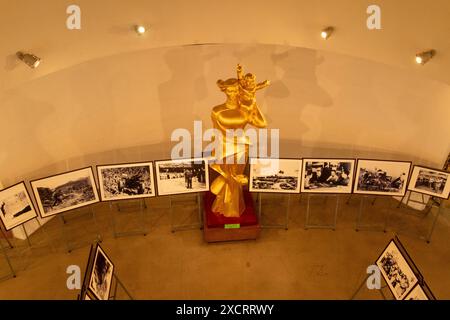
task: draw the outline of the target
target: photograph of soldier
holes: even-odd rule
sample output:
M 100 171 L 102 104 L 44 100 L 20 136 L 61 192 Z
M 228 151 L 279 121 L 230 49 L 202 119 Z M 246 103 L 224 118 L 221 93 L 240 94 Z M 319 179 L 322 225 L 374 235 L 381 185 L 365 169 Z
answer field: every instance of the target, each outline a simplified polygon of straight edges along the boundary
M 31 181 L 32 188 L 36 198 L 42 216 L 47 216 L 63 212 L 94 203 L 99 201 L 97 190 L 91 168 L 86 168 L 42 179 Z
M 195 159 L 189 160 L 157 161 L 156 164 L 156 170 L 158 189 L 158 194 L 161 195 L 173 194 L 209 191 L 209 182 L 207 178 L 207 162 L 203 159 L 196 161 Z
M 321 192 L 344 193 L 351 193 L 351 189 L 353 180 L 354 160 L 335 159 L 337 160 L 329 159 L 324 160 L 318 159 L 303 159 L 303 182 L 301 192 Z
M 105 166 L 98 166 L 97 169 L 99 175 L 100 193 L 102 200 L 120 200 L 132 198 L 139 198 L 153 196 L 155 195 L 154 189 L 153 170 L 153 163 L 144 163 L 124 164 Z
M 406 191 L 406 184 L 409 174 L 411 163 L 409 162 L 392 161 L 372 160 L 358 160 L 357 180 L 355 187 L 355 193 L 374 194 L 397 195 L 403 196 Z
M 396 299 L 399 300 L 403 299 L 412 289 L 418 280 L 416 276 L 400 252 L 395 243 L 392 240 L 391 242 L 378 260 L 377 264 L 390 289 Z
M 0 191 L 0 218 L 4 225 L 7 231 L 9 230 L 37 216 L 37 215 L 33 207 L 24 183 L 20 183 Z
M 300 188 L 299 184 L 301 168 L 301 160 L 293 159 L 250 159 L 250 192 L 271 192 L 275 193 L 279 192 L 292 193 L 298 193 Z

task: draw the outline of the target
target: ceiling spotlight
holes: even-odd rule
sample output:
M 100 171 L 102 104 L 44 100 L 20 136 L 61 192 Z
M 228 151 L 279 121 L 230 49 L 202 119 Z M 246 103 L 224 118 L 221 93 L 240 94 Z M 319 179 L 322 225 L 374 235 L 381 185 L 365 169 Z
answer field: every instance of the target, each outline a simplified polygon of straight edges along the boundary
M 16 56 L 30 67 L 33 68 L 37 68 L 39 65 L 41 61 L 42 60 L 38 57 L 32 54 L 26 53 L 20 51 L 16 53 Z
M 417 64 L 419 64 L 423 65 L 429 61 L 429 60 L 435 56 L 436 52 L 435 50 L 428 50 L 430 51 L 426 51 L 416 54 L 415 60 Z
M 144 26 L 140 25 L 136 25 L 135 27 L 135 31 L 140 35 L 144 34 L 146 32 L 146 28 Z
M 330 37 L 334 30 L 334 28 L 330 26 L 331 27 L 328 27 L 322 30 L 321 35 L 322 38 L 326 40 L 327 39 Z

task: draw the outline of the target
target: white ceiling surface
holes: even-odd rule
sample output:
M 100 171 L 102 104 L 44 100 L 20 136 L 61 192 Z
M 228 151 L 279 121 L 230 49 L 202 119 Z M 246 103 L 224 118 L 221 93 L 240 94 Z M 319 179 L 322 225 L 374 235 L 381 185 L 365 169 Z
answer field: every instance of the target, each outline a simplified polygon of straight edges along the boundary
M 412 70 L 422 76 L 450 84 L 450 0 L 378 0 L 374 1 L 358 0 L 281 0 L 277 1 L 239 0 L 218 1 L 204 0 L 127 0 L 85 0 L 69 1 L 57 0 L 23 1 L 0 0 L 0 55 L 4 63 L 0 70 L 0 90 L 11 89 L 23 83 L 87 61 L 117 54 L 159 47 L 206 43 L 235 43 L 276 44 L 317 49 L 335 52 Z M 81 7 L 82 30 L 67 30 L 66 25 L 66 7 L 74 3 Z M 382 29 L 369 31 L 366 26 L 367 6 L 374 3 L 381 7 Z M 44 59 L 39 69 L 32 70 L 14 57 L 18 49 L 33 53 Z M 436 57 L 424 67 L 414 64 L 414 53 L 432 48 L 438 51 Z M 329 25 L 336 27 L 335 34 L 327 41 L 322 40 L 319 35 L 322 28 Z M 137 36 L 131 28 L 135 23 L 143 23 L 151 28 L 144 36 Z

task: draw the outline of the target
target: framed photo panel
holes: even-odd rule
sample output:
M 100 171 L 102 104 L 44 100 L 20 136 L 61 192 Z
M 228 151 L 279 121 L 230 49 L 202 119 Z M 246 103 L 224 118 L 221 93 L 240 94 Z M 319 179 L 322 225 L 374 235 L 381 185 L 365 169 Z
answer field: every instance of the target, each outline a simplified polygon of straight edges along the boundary
M 450 172 L 414 165 L 410 181 L 408 186 L 408 190 L 437 197 L 439 198 L 448 199 L 450 194 Z
M 205 192 L 209 190 L 209 183 L 208 160 L 204 158 L 194 158 L 192 159 L 182 159 L 172 160 L 156 161 L 155 166 L 158 195 L 168 195 L 190 193 Z
M 114 264 L 104 251 L 98 243 L 93 251 L 94 255 L 93 262 L 89 268 L 88 281 L 88 290 L 96 299 L 101 300 L 109 300 L 110 293 L 111 289 L 114 272 Z
M 97 166 L 100 196 L 102 201 L 124 200 L 129 199 L 151 197 L 156 196 L 153 169 L 153 162 L 144 162 L 142 163 L 134 163 L 110 165 L 105 165 Z
M 394 196 L 404 196 L 406 192 L 407 183 L 411 166 L 411 162 L 407 161 L 394 161 L 380 160 L 358 159 L 354 187 L 353 192 L 357 194 L 385 195 Z
M 406 259 L 406 253 L 401 250 L 394 239 L 392 239 L 377 260 L 376 263 L 391 292 L 394 296 L 396 300 L 403 300 L 411 291 L 418 282 L 418 278 L 413 269 Z
M 99 198 L 94 178 L 92 167 L 85 168 L 64 173 L 32 181 L 31 182 L 32 189 L 36 199 L 40 214 L 43 218 L 85 206 L 99 202 Z
M 411 291 L 404 299 L 405 300 L 435 300 L 435 298 L 433 294 L 426 284 L 424 282 L 423 286 L 419 284 L 416 285 Z
M 355 159 L 310 159 L 304 158 L 303 163 L 302 176 L 301 193 L 343 193 L 345 194 L 352 193 L 355 167 Z
M 0 191 L 0 218 L 3 225 L 7 231 L 12 229 L 38 216 L 29 195 L 24 182 L 21 182 L 17 184 Z
M 249 190 L 251 192 L 278 193 L 299 193 L 300 191 L 301 172 L 302 160 L 298 159 L 282 159 L 260 158 L 250 158 L 250 165 Z

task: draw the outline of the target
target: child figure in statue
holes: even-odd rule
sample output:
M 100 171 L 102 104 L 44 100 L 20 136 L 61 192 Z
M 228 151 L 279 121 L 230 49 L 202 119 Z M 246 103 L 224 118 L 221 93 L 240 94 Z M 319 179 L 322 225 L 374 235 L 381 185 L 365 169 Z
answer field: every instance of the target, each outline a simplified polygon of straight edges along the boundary
M 256 103 L 256 91 L 269 85 L 268 81 L 256 84 L 255 76 L 249 73 L 243 76 L 242 66 L 238 65 L 237 70 L 238 79 L 232 78 L 225 81 L 221 80 L 216 81 L 219 88 L 226 94 L 227 98 L 226 102 L 213 108 L 211 116 L 214 127 L 220 130 L 222 134 L 222 154 L 218 160 L 222 160 L 221 162 L 212 164 L 211 168 L 220 174 L 213 182 L 211 186 L 211 192 L 215 194 L 216 198 L 212 207 L 212 211 L 223 215 L 227 217 L 238 217 L 245 211 L 245 204 L 243 196 L 242 187 L 248 183 L 248 178 L 244 175 L 244 171 L 248 158 L 249 143 L 247 137 L 239 137 L 227 135 L 227 130 L 231 129 L 235 130 L 240 129 L 244 130 L 247 124 L 253 125 L 258 128 L 263 128 L 267 126 L 266 120 L 260 111 Z

